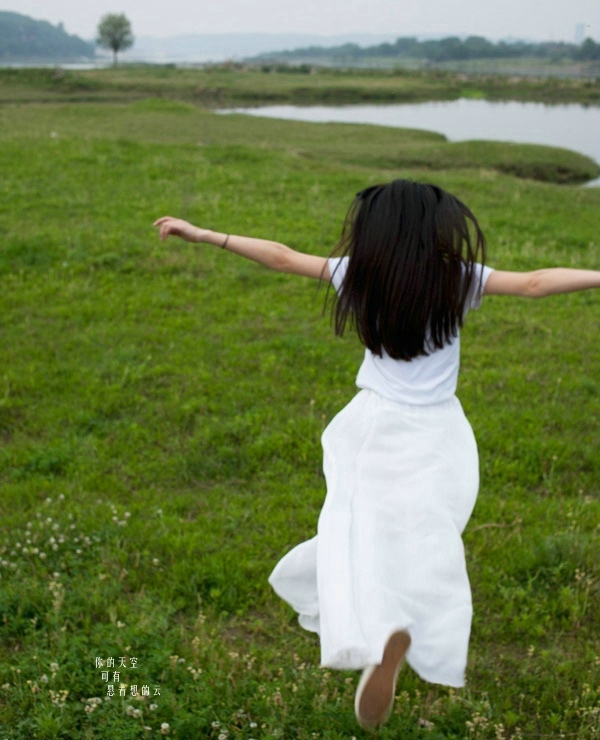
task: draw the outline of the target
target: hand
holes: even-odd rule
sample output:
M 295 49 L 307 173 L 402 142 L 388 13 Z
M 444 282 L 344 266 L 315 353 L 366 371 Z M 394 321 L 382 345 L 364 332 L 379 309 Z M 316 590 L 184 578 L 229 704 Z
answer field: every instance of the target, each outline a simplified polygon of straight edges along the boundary
M 202 230 L 186 221 L 168 216 L 158 219 L 152 226 L 159 227 L 159 235 L 161 240 L 165 239 L 169 236 L 176 236 L 190 242 L 198 242 L 202 241 Z

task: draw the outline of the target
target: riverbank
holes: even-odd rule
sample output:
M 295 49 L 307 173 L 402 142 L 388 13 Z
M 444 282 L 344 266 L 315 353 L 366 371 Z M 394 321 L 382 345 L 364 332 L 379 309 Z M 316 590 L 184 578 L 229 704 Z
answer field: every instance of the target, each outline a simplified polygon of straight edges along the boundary
M 6 105 L 0 106 L 0 122 L 7 138 L 20 137 L 31 132 L 43 131 L 58 138 L 93 139 L 100 137 L 116 140 L 129 138 L 134 130 L 137 139 L 150 143 L 186 143 L 193 146 L 243 146 L 258 152 L 271 150 L 288 154 L 299 160 L 318 161 L 333 166 L 361 166 L 397 172 L 416 167 L 431 171 L 452 170 L 511 174 L 521 178 L 547 182 L 581 184 L 600 176 L 600 166 L 590 158 L 568 150 L 545 146 L 486 141 L 449 142 L 443 135 L 419 130 L 352 124 L 319 124 L 258 118 L 241 115 L 219 115 L 189 103 L 149 98 L 128 104 L 91 104 L 87 103 Z
M 357 123 L 427 131 L 442 134 L 451 142 L 496 142 L 539 145 L 572 150 L 591 158 L 600 166 L 600 106 L 586 106 L 575 104 L 549 106 L 541 103 L 460 99 L 452 101 L 435 101 L 395 104 L 365 104 L 342 106 L 307 106 L 277 105 L 219 110 L 220 113 L 242 113 L 246 115 L 330 124 L 335 123 Z M 585 184 L 600 186 L 600 178 Z
M 149 65 L 127 65 L 115 68 L 72 71 L 31 68 L 0 68 L 0 102 L 75 101 L 115 102 L 136 100 L 150 96 L 189 101 L 207 107 L 225 107 L 273 103 L 308 104 L 343 104 L 365 102 L 409 102 L 466 98 L 531 101 L 553 104 L 575 102 L 592 105 L 600 104 L 600 81 L 593 79 L 530 78 L 432 71 L 339 70 L 269 64 L 260 66 L 224 65 L 195 68 Z

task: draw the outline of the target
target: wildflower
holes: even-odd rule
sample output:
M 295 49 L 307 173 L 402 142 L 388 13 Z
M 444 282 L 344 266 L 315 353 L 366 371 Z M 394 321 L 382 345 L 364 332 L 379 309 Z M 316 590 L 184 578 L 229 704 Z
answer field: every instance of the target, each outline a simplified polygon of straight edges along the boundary
M 65 708 L 66 702 L 69 692 L 68 690 L 62 690 L 55 692 L 50 689 L 49 692 L 52 703 L 55 704 L 61 708 Z
M 151 711 L 155 711 L 158 707 L 158 705 L 154 703 L 149 705 L 149 710 Z
M 41 683 L 48 683 L 49 680 L 46 674 L 43 674 L 39 679 Z
M 170 730 L 170 726 L 167 722 L 163 722 L 160 727 L 160 731 L 162 735 L 165 735 L 169 734 Z

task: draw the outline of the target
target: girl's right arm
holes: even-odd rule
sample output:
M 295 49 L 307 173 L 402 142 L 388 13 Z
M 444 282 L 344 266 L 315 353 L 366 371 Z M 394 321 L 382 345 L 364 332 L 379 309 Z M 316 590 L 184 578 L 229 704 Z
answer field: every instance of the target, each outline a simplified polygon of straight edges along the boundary
M 549 295 L 579 291 L 592 288 L 600 288 L 600 271 L 565 268 L 548 268 L 529 272 L 523 272 L 493 271 L 488 277 L 484 290 L 484 295 L 511 295 L 535 298 L 544 297 Z
M 261 264 L 276 271 L 300 275 L 326 281 L 330 281 L 330 275 L 327 259 L 325 258 L 296 251 L 280 243 L 267 240 L 229 234 L 199 228 L 183 220 L 167 216 L 157 220 L 153 225 L 159 228 L 159 234 L 161 241 L 170 236 L 176 236 L 190 242 L 211 244 L 220 247 Z

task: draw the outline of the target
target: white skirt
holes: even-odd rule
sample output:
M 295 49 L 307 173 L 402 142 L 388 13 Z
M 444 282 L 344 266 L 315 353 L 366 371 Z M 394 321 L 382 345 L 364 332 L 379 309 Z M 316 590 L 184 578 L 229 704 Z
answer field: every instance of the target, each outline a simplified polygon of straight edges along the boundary
M 406 661 L 424 680 L 456 687 L 463 686 L 473 608 L 461 536 L 475 504 L 479 480 L 477 446 L 469 423 L 457 398 L 429 406 L 406 405 L 385 399 L 372 391 L 362 390 L 329 424 L 322 437 L 327 494 L 319 519 L 317 536 L 293 548 L 277 565 L 268 580 L 276 592 L 298 612 L 301 626 L 320 635 L 322 665 L 338 669 L 360 669 L 380 662 L 389 635 L 398 630 L 406 630 L 412 638 Z

